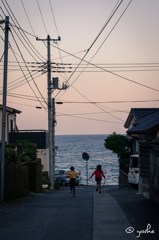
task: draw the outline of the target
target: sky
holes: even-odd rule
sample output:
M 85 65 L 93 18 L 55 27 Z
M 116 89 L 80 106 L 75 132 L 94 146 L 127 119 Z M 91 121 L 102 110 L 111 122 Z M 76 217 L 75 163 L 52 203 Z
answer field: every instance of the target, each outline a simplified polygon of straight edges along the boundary
M 20 110 L 22 113 L 17 116 L 17 125 L 20 130 L 48 129 L 47 94 L 47 73 L 45 68 L 47 60 L 47 52 L 46 41 L 37 41 L 36 37 L 46 40 L 49 34 L 51 39 L 58 39 L 59 35 L 62 40 L 55 43 L 51 41 L 51 56 L 52 68 L 51 77 L 58 77 L 60 88 L 66 81 L 69 87 L 65 90 L 52 90 L 52 97 L 57 102 L 63 102 L 63 105 L 55 104 L 57 124 L 55 130 L 56 135 L 83 134 L 110 134 L 114 132 L 121 134 L 125 134 L 127 129 L 124 128 L 124 124 L 127 118 L 131 108 L 157 108 L 159 101 L 159 88 L 158 84 L 159 70 L 159 33 L 157 27 L 159 20 L 159 0 L 139 0 L 97 0 L 82 0 L 78 1 L 70 0 L 18 0 L 14 1 L 8 0 L 0 0 L 0 18 L 3 19 L 7 16 L 9 16 L 10 25 L 8 59 L 7 96 L 7 106 Z M 3 81 L 4 25 L 0 25 L 0 102 L 2 105 L 3 87 Z M 41 109 L 35 107 L 41 107 Z

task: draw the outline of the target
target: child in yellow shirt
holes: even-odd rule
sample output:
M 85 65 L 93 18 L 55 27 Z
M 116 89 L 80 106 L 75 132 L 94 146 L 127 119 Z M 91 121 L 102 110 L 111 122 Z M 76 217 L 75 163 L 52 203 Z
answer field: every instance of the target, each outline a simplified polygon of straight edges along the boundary
M 76 175 L 80 175 L 82 173 L 80 172 L 76 172 L 75 173 L 74 168 L 75 167 L 71 166 L 71 171 L 70 171 L 66 173 L 64 173 L 70 175 L 70 192 L 71 194 L 73 189 L 73 197 L 75 197 L 75 185 Z

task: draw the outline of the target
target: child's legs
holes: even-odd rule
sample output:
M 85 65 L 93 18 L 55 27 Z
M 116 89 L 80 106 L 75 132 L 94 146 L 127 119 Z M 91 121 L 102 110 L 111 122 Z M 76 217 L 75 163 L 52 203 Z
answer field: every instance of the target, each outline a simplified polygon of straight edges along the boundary
M 70 180 L 71 192 L 73 188 L 73 195 L 75 195 L 75 180 L 73 179 Z
M 98 181 L 99 193 L 101 190 L 101 180 L 99 178 Z
M 99 181 L 99 191 L 101 191 L 101 181 Z
M 70 180 L 70 190 L 72 193 L 72 184 Z

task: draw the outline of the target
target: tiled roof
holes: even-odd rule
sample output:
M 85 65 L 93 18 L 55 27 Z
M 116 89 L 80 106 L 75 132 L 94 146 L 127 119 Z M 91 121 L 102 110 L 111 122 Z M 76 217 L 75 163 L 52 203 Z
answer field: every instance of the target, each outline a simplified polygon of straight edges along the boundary
M 159 110 L 159 108 L 132 108 L 131 110 L 135 116 L 136 118 L 137 119 L 138 119 L 151 113 L 157 110 Z
M 128 128 L 133 117 L 135 117 L 136 120 L 140 119 L 140 118 L 145 116 L 157 110 L 159 110 L 159 108 L 131 108 L 131 110 L 126 121 L 124 125 L 125 128 Z
M 126 132 L 129 134 L 134 134 L 145 133 L 149 130 L 154 128 L 155 126 L 156 128 L 158 124 L 159 126 L 159 109 L 157 110 L 156 110 L 151 113 L 150 113 L 145 116 L 140 118 L 134 123 L 134 127 L 133 127 Z

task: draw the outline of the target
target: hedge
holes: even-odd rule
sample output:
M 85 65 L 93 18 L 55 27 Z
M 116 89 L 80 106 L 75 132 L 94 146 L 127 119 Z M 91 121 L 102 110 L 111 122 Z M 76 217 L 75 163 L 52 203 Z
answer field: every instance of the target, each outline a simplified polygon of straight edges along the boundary
M 41 159 L 36 159 L 35 161 L 24 163 L 23 167 L 24 166 L 27 166 L 28 167 L 29 175 L 29 191 L 33 192 L 38 193 L 42 191 L 42 170 Z
M 28 195 L 29 191 L 28 178 L 28 167 L 26 166 L 22 166 L 19 164 L 14 164 L 16 163 L 6 161 L 5 164 L 5 170 L 4 189 L 4 201 L 8 201 Z

